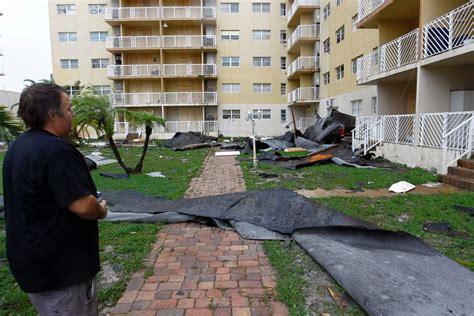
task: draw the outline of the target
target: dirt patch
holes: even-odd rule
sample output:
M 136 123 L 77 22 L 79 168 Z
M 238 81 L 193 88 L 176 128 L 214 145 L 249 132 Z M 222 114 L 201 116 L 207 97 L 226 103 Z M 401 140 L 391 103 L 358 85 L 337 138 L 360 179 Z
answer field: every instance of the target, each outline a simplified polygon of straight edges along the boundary
M 355 190 L 339 189 L 327 190 L 318 188 L 314 190 L 299 190 L 296 192 L 310 198 L 321 198 L 338 196 L 349 197 L 368 197 L 373 198 L 382 197 L 386 197 L 398 195 L 394 193 L 389 192 L 388 189 L 366 190 Z M 440 185 L 435 187 L 430 187 L 423 185 L 417 185 L 415 189 L 405 194 L 428 194 L 447 193 L 462 192 L 463 190 L 453 186 L 445 184 Z
M 117 283 L 120 279 L 122 270 L 121 266 L 117 264 L 112 264 L 108 262 L 104 262 L 103 264 L 102 262 L 102 268 L 100 273 L 100 277 L 98 279 L 98 287 L 103 288 L 108 288 L 112 286 Z

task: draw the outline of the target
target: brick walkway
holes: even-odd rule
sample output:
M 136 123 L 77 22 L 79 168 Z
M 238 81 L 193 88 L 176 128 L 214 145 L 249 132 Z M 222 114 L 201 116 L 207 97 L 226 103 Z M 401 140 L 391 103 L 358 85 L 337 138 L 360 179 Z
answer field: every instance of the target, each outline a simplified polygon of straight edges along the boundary
M 145 279 L 142 272 L 134 274 L 124 294 L 112 310 L 110 315 L 222 316 L 262 316 L 266 315 L 283 316 L 288 315 L 286 306 L 274 300 L 275 276 L 259 241 L 241 239 L 237 233 L 194 223 L 167 225 L 158 235 L 158 239 L 150 256 L 155 274 Z M 186 193 L 186 197 L 206 196 L 241 191 L 245 191 L 245 185 L 240 167 L 234 157 L 216 157 L 212 152 L 206 159 L 199 177 L 194 179 Z

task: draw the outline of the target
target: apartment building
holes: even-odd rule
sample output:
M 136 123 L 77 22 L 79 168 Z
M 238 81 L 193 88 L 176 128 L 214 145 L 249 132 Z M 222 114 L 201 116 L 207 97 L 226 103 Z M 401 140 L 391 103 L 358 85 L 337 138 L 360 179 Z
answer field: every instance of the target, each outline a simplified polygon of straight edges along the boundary
M 1 32 L 3 25 L 3 21 L 1 21 L 4 13 L 0 12 L 0 90 L 3 89 L 4 89 L 4 87 L 1 80 L 3 79 L 1 77 L 5 75 L 3 65 L 3 40 Z
M 324 116 L 334 108 L 342 112 L 356 116 L 378 114 L 377 86 L 373 85 L 358 86 L 356 81 L 357 69 L 357 59 L 377 48 L 378 44 L 378 29 L 357 29 L 358 13 L 357 0 L 321 0 L 321 7 L 321 72 L 321 97 L 319 109 L 320 116 Z
M 354 147 L 361 147 L 366 150 L 376 146 L 386 158 L 412 166 L 418 166 L 443 172 L 460 158 L 471 156 L 474 138 L 474 31 L 472 27 L 474 19 L 474 2 L 466 0 L 360 0 L 358 4 L 358 17 L 357 28 L 362 29 L 378 29 L 379 35 L 378 48 L 358 59 L 357 72 L 357 83 L 362 86 L 376 84 L 378 93 L 378 114 L 383 116 L 364 118 L 355 132 Z

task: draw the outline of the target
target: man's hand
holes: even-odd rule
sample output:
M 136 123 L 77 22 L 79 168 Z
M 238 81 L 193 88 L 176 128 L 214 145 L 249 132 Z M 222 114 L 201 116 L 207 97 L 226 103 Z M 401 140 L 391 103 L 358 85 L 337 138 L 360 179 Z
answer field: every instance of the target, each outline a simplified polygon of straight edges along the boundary
M 91 195 L 85 196 L 80 198 L 68 205 L 68 209 L 79 216 L 84 219 L 90 220 L 101 219 L 107 217 L 107 204 L 105 200 L 98 202 L 95 196 Z

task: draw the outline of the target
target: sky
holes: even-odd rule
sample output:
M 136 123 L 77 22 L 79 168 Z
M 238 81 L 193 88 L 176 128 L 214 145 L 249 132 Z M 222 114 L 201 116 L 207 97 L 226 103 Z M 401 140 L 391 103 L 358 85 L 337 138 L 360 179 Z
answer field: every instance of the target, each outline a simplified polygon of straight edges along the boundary
M 3 14 L 0 18 L 0 45 L 2 45 L 3 57 L 0 57 L 0 65 L 3 65 L 5 76 L 0 77 L 0 86 L 4 86 L 6 90 L 21 92 L 24 86 L 23 79 L 31 79 L 37 81 L 41 79 L 49 79 L 52 72 L 52 64 L 50 40 L 48 8 L 48 0 L 0 0 L 0 10 Z

